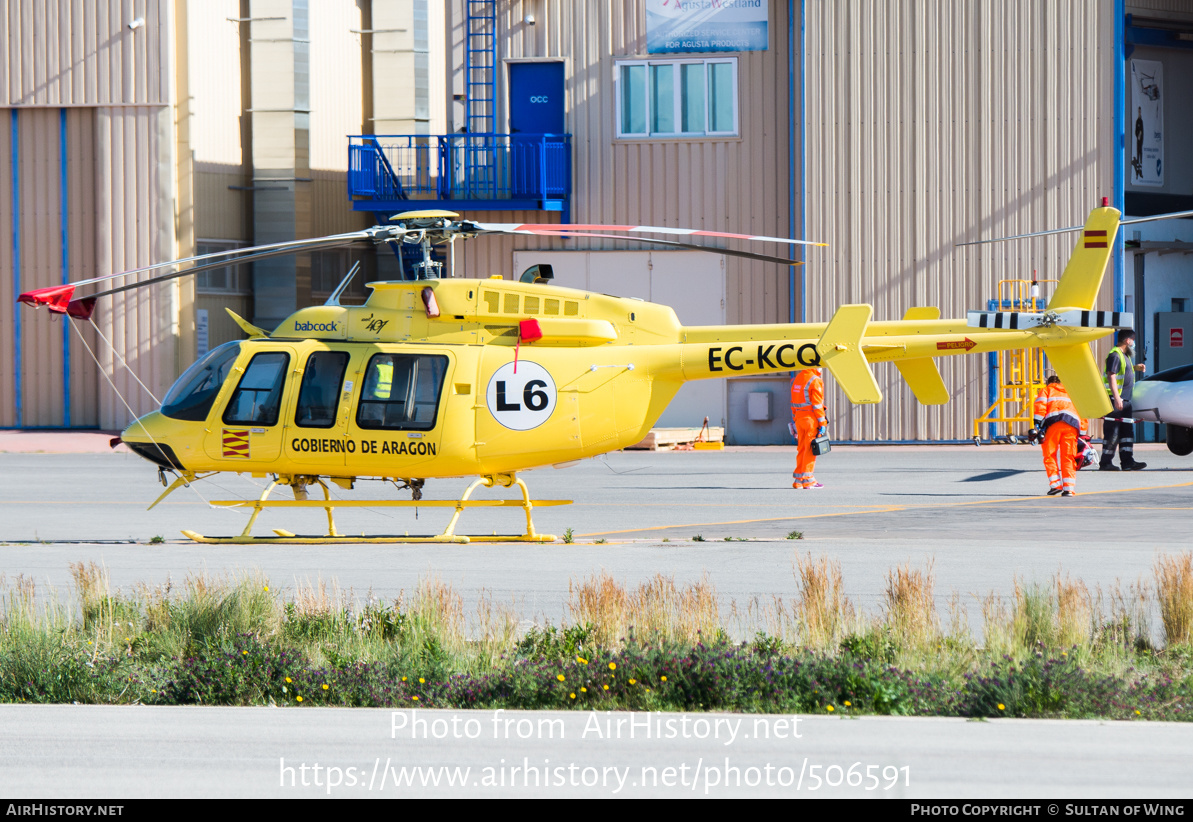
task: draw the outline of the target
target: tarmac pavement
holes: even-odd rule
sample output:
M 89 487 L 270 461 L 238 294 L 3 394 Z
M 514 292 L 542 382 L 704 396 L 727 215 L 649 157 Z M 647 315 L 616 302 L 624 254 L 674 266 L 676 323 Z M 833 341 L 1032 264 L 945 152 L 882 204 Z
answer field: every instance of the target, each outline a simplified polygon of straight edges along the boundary
M 161 491 L 154 467 L 132 454 L 106 451 L 95 434 L 69 454 L 0 436 L 0 573 L 32 577 L 41 595 L 71 596 L 70 563 L 95 561 L 105 567 L 115 588 L 180 581 L 189 574 L 262 574 L 283 591 L 323 579 L 338 586 L 346 598 L 393 598 L 430 576 L 452 584 L 470 612 L 482 594 L 513 605 L 524 618 L 557 622 L 568 617 L 569 584 L 602 571 L 629 585 L 663 574 L 682 584 L 705 577 L 715 587 L 723 611 L 793 597 L 795 554 L 825 555 L 842 565 L 847 596 L 866 612 L 879 611 L 888 570 L 905 563 L 934 569 L 939 610 L 956 591 L 975 625 L 981 596 L 1010 597 L 1016 583 L 1047 582 L 1060 572 L 1095 588 L 1149 584 L 1157 555 L 1188 551 L 1193 464 L 1158 447 L 1138 447 L 1149 469 L 1137 473 L 1080 471 L 1077 498 L 1048 497 L 1039 450 L 1029 446 L 837 447 L 817 467 L 822 491 L 791 490 L 792 448 L 729 448 L 722 452 L 621 452 L 564 469 L 523 473 L 535 497 L 573 499 L 576 504 L 535 510 L 539 531 L 574 535 L 573 544 L 472 544 L 199 545 L 180 537 L 182 527 L 208 534 L 238 534 L 247 517 L 243 511 L 210 508 L 206 501 L 257 495 L 264 480 L 224 475 L 179 491 L 150 512 L 144 509 Z M 710 786 L 711 770 L 694 787 L 627 785 L 617 794 L 607 785 L 405 787 L 400 795 L 688 795 L 829 795 L 928 797 L 1188 796 L 1193 740 L 1186 726 L 1161 723 L 1112 723 L 808 718 L 808 738 L 793 750 L 756 740 L 729 748 L 698 739 L 588 745 L 581 715 L 567 713 L 568 741 L 535 738 L 508 743 L 430 739 L 397 746 L 389 737 L 389 711 L 47 706 L 0 706 L 0 793 L 51 796 L 290 796 L 326 794 L 326 784 L 286 787 L 280 761 L 382 770 L 382 763 L 498 769 L 545 759 L 583 768 L 659 768 L 716 764 L 725 774 L 730 764 L 797 768 L 878 765 L 910 768 L 909 784 L 868 792 L 850 787 Z M 344 509 L 336 517 L 342 533 L 434 533 L 446 523 L 450 510 Z M 520 510 L 474 509 L 462 516 L 461 533 L 515 533 L 523 524 Z M 280 526 L 299 533 L 321 533 L 326 524 L 320 511 L 266 511 L 257 523 L 258 535 Z M 408 498 L 388 485 L 362 482 L 343 498 Z M 440 480 L 427 483 L 427 498 L 450 499 L 468 480 Z M 331 795 L 374 795 L 362 783 Z M 478 491 L 477 498 L 512 497 L 508 489 Z

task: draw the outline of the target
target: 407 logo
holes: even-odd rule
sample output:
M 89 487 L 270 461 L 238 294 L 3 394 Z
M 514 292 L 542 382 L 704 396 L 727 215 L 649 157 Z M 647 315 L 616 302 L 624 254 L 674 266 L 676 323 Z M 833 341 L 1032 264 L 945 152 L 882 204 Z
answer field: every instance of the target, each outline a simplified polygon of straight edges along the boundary
M 389 320 L 384 320 L 374 317 L 373 313 L 361 320 L 365 326 L 365 330 L 371 332 L 380 333 L 385 326 L 389 323 Z

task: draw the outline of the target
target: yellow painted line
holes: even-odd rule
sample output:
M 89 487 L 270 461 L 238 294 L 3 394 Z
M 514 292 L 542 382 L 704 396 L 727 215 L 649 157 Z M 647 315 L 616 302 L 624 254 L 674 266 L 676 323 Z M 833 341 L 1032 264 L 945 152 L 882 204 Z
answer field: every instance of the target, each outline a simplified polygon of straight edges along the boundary
M 576 536 L 587 537 L 653 531 L 709 526 L 746 524 L 833 517 L 877 513 L 889 513 L 907 510 L 907 506 L 893 506 L 875 507 L 870 510 L 814 514 L 785 517 L 780 517 L 714 522 L 689 523 L 674 525 L 659 526 L 582 534 Z
M 902 511 L 939 509 L 956 507 L 1049 501 L 1049 504 L 1063 504 L 1071 508 L 1096 508 L 1103 511 L 1107 506 L 1073 506 L 1045 496 L 1031 496 L 960 502 L 905 505 L 875 506 L 868 510 L 846 511 L 831 513 L 818 513 L 793 516 L 713 522 L 688 523 L 582 534 L 576 535 L 582 537 L 594 537 L 641 532 L 648 532 L 686 528 L 792 521 L 819 518 L 898 512 Z M 1078 496 L 1089 496 L 1172 489 L 1193 486 L 1193 481 L 1171 485 L 1084 492 L 1078 492 Z M 1141 510 L 1189 510 L 1183 506 L 1146 508 Z

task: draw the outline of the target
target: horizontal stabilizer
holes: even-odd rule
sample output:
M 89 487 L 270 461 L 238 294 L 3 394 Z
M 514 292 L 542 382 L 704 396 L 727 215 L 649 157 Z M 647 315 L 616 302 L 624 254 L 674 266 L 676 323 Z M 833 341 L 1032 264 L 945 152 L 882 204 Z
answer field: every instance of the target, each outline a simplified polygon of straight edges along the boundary
M 918 358 L 894 361 L 897 368 L 919 402 L 925 405 L 941 405 L 947 403 L 950 396 L 937 367 L 931 358 Z
M 1112 411 L 1112 406 L 1093 355 L 1088 344 L 1083 343 L 1069 346 L 1051 346 L 1047 348 L 1048 359 L 1063 384 L 1080 415 L 1089 418 L 1103 417 Z
M 869 304 L 841 305 L 830 321 L 816 348 L 822 362 L 834 376 L 852 403 L 859 404 L 869 404 L 881 402 L 882 394 L 862 350 L 861 342 L 873 310 Z
M 1002 329 L 1026 329 L 1057 326 L 1097 328 L 1133 328 L 1133 317 L 1131 313 L 1121 312 L 1082 310 L 1075 309 L 1061 312 L 1006 312 L 972 311 L 967 312 L 967 325 L 971 327 Z

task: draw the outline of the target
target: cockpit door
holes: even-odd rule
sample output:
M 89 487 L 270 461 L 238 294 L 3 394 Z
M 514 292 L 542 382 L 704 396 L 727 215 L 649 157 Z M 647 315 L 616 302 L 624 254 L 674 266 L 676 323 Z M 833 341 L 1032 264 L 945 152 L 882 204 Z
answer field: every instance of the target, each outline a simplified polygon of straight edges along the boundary
M 217 408 L 215 417 L 211 419 L 204 447 L 210 457 L 234 464 L 243 464 L 245 471 L 270 470 L 282 451 L 283 405 L 296 353 L 293 348 L 286 346 L 242 345 L 240 358 L 228 378 L 236 384 L 223 408 Z

